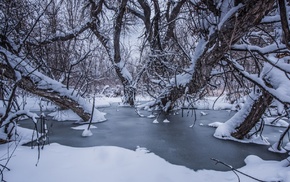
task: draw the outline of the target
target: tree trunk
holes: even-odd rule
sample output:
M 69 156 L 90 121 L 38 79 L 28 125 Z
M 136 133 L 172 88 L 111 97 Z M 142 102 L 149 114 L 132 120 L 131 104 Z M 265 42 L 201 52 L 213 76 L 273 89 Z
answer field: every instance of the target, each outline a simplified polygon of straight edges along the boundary
M 124 22 L 123 18 L 126 12 L 126 7 L 128 0 L 122 0 L 118 9 L 115 13 L 115 18 L 113 26 L 114 31 L 113 34 L 113 40 L 108 36 L 99 30 L 99 26 L 97 26 L 97 22 L 91 23 L 90 28 L 104 47 L 108 55 L 109 59 L 112 63 L 124 89 L 124 93 L 123 102 L 124 104 L 128 104 L 132 106 L 134 105 L 136 90 L 132 85 L 136 85 L 130 73 L 127 69 L 121 55 L 122 54 L 121 50 L 120 41 L 121 32 Z M 92 9 L 91 8 L 92 15 L 95 19 L 95 21 L 97 20 L 99 15 L 101 12 L 104 1 L 98 1 L 98 5 L 93 1 L 91 1 Z
M 91 117 L 91 115 L 89 111 L 85 108 L 82 102 L 78 102 L 75 97 L 67 97 L 69 96 L 52 88 L 54 87 L 48 88 L 43 88 L 42 89 L 43 85 L 38 85 L 37 81 L 33 77 L 33 73 L 31 73 L 26 76 L 21 76 L 21 80 L 16 80 L 19 78 L 16 78 L 15 74 L 15 70 L 9 66 L 5 64 L 0 64 L 0 67 L 2 71 L 2 75 L 9 79 L 16 81 L 17 86 L 22 89 L 27 91 L 38 96 L 43 97 L 53 102 L 57 105 L 64 108 L 69 109 L 73 111 L 83 119 L 83 121 L 88 121 Z M 21 64 L 17 65 L 20 66 Z M 83 98 L 78 98 L 81 99 Z
M 213 67 L 217 64 L 230 49 L 231 45 L 235 43 L 242 38 L 245 33 L 259 23 L 267 12 L 272 9 L 275 1 L 273 0 L 262 1 L 258 0 L 251 1 L 244 1 L 244 6 L 239 9 L 238 13 L 235 13 L 226 20 L 220 28 L 220 30 L 218 30 L 209 37 L 205 37 L 199 48 L 202 52 L 197 54 L 195 59 L 194 68 L 193 72 L 191 74 L 187 73 L 183 74 L 191 77 L 188 83 L 168 87 L 166 91 L 162 94 L 160 96 L 161 103 L 166 110 L 167 111 L 171 109 L 176 101 L 178 99 L 184 95 L 185 91 L 190 94 L 197 93 L 206 86 L 211 76 L 211 72 Z
M 91 115 L 88 111 L 84 110 L 83 106 L 75 100 L 62 94 L 62 93 L 47 89 L 41 89 L 35 86 L 33 82 L 28 78 L 26 78 L 24 77 L 18 84 L 19 87 L 31 93 L 36 95 L 47 99 L 51 101 L 62 108 L 66 109 L 70 109 L 74 112 L 79 116 L 80 116 L 83 121 L 89 121 L 91 117 Z
M 133 86 L 136 84 L 138 84 L 134 82 L 131 75 L 128 71 L 125 66 L 115 66 L 115 70 L 123 86 L 123 98 L 122 100 L 123 104 L 127 105 L 134 106 L 135 102 L 136 88 Z
M 237 127 L 235 132 L 231 134 L 234 137 L 238 139 L 243 139 L 251 130 L 260 120 L 260 119 L 269 105 L 270 105 L 273 100 L 273 98 L 268 92 L 264 91 L 263 91 L 261 96 L 254 102 L 250 110 L 250 112 L 246 113 L 247 115 L 244 120 L 244 121 L 241 122 L 240 126 Z
M 134 106 L 135 100 L 136 90 L 137 89 L 131 86 L 124 86 L 124 90 L 123 103 L 126 104 L 131 105 L 129 106 Z

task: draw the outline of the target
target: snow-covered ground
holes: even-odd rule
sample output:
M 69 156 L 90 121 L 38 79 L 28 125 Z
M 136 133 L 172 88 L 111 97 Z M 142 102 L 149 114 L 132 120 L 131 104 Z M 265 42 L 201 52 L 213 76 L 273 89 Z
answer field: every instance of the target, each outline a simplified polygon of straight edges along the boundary
M 63 181 L 74 182 L 85 181 L 128 182 L 132 181 L 137 182 L 151 182 L 170 181 L 174 182 L 199 181 L 224 181 L 235 182 L 239 180 L 243 182 L 256 181 L 254 178 L 264 181 L 290 181 L 290 171 L 288 166 L 290 165 L 290 158 L 280 161 L 265 161 L 256 156 L 252 155 L 248 156 L 245 160 L 246 165 L 234 172 L 230 170 L 227 172 L 208 170 L 201 170 L 195 171 L 182 166 L 173 165 L 146 149 L 138 147 L 135 151 L 113 146 L 103 146 L 83 148 L 75 148 L 61 145 L 54 143 L 44 147 L 40 154 L 40 159 L 38 162 L 38 151 L 37 147 L 33 149 L 19 145 L 13 153 L 15 146 L 15 141 L 8 144 L 0 145 L 0 153 L 1 159 L 0 164 L 5 165 L 10 155 L 11 157 L 7 165 L 10 170 L 5 169 L 3 175 L 4 180 L 16 182 L 29 181 L 31 182 L 36 181 L 48 182 L 55 181 Z M 22 143 L 31 140 L 32 131 L 18 127 L 19 134 Z M 102 98 L 98 103 L 103 106 L 110 106 L 110 102 L 120 102 L 120 99 L 111 100 Z M 86 124 L 72 129 L 80 129 L 88 132 Z M 27 105 L 36 110 L 37 103 L 33 108 L 31 99 Z M 61 116 L 63 119 L 69 119 L 70 114 Z M 90 129 L 98 129 L 93 124 Z M 243 173 L 252 176 L 250 177 L 242 174 Z M 223 104 L 219 103 L 220 109 Z
M 254 155 L 248 156 L 245 160 L 246 165 L 236 171 L 237 175 L 233 171 L 224 172 L 209 170 L 201 170 L 195 171 L 182 166 L 173 165 L 156 155 L 143 148 L 138 148 L 134 151 L 118 147 L 110 146 L 104 146 L 84 148 L 78 148 L 68 147 L 54 143 L 44 147 L 40 154 L 40 160 L 37 162 L 38 152 L 37 148 L 31 149 L 30 147 L 18 146 L 15 152 L 11 153 L 15 145 L 10 143 L 10 152 L 8 152 L 7 145 L 0 145 L 0 151 L 3 159 L 13 154 L 7 166 L 11 171 L 5 170 L 3 176 L 6 181 L 20 182 L 24 181 L 37 182 L 48 182 L 55 181 L 60 182 L 64 181 L 69 182 L 77 182 L 81 181 L 90 182 L 100 181 L 113 182 L 158 182 L 162 181 L 181 182 L 203 181 L 210 182 L 224 181 L 227 182 L 234 182 L 238 181 L 237 174 L 242 182 L 257 181 L 240 173 L 241 172 L 263 181 L 290 181 L 289 161 L 285 160 L 281 161 L 265 161 Z M 2 160 L 0 164 L 5 164 L 6 160 Z
M 6 158 L 8 154 L 13 154 L 7 166 L 11 171 L 5 170 L 3 178 L 7 181 L 20 182 L 24 181 L 37 182 L 41 181 L 44 182 L 58 181 L 77 182 L 81 181 L 92 182 L 98 181 L 115 182 L 158 182 L 162 181 L 181 182 L 203 181 L 210 182 L 222 181 L 233 182 L 238 181 L 238 176 L 231 171 L 224 172 L 209 170 L 203 170 L 195 171 L 182 166 L 173 165 L 161 158 L 143 148 L 138 148 L 134 151 L 118 147 L 110 146 L 104 146 L 84 148 L 74 148 L 61 145 L 55 143 L 44 147 L 40 154 L 41 156 L 39 161 L 37 161 L 38 152 L 37 148 L 32 149 L 28 147 L 18 146 L 15 152 L 11 153 L 15 144 L 11 144 L 9 153 L 6 145 L 1 145 L 0 148 L 2 159 Z M 260 180 L 267 181 L 290 181 L 289 161 L 285 160 L 281 161 L 265 161 L 256 156 L 252 155 L 245 159 L 246 165 L 238 170 Z M 257 181 L 238 172 L 236 172 L 242 182 Z M 6 160 L 2 160 L 0 164 L 5 164 Z

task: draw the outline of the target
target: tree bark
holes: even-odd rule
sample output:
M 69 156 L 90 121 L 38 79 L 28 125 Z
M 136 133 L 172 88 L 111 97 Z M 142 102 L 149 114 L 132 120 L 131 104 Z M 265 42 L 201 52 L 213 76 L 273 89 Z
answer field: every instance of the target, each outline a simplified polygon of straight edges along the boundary
M 136 88 L 135 88 L 131 86 L 125 86 L 124 89 L 123 103 L 126 104 L 131 105 L 129 106 L 133 106 L 135 102 Z
M 238 139 L 243 139 L 251 130 L 260 120 L 260 119 L 269 105 L 270 105 L 273 100 L 273 98 L 268 92 L 264 91 L 262 91 L 262 95 L 255 101 L 250 110 L 250 111 L 245 118 L 240 118 L 244 120 L 243 121 L 240 126 L 237 127 L 235 132 L 231 134 L 234 137 Z
M 165 35 L 164 42 L 170 41 L 169 40 L 174 37 L 174 32 L 176 24 L 177 17 L 182 7 L 185 3 L 188 0 L 180 0 L 179 2 L 175 2 L 177 3 L 174 7 L 171 13 L 167 12 L 167 13 L 168 18 L 167 16 L 168 27 Z M 168 4 L 170 4 L 169 2 Z

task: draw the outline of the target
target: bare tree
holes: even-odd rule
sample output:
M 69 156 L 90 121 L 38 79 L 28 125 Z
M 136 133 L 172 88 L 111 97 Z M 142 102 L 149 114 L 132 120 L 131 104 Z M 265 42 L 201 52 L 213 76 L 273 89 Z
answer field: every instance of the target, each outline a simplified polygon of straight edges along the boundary
M 38 35 L 33 31 L 37 31 L 36 28 L 38 24 L 41 24 L 43 16 L 54 2 L 55 1 L 51 0 L 42 6 L 37 4 L 32 5 L 30 1 L 21 1 L 18 5 L 16 1 L 1 4 L 1 12 L 3 16 L 0 35 L 0 48 L 1 60 L 0 65 L 2 72 L 2 76 L 10 80 L 16 88 L 20 88 L 37 95 L 47 98 L 63 108 L 70 108 L 81 117 L 84 121 L 88 121 L 91 116 L 91 107 L 87 105 L 79 92 L 75 92 L 73 89 L 69 89 L 64 85 L 49 77 L 50 76 L 54 78 L 55 75 L 48 74 L 49 76 L 45 75 L 47 72 L 42 73 L 40 68 L 43 64 L 40 62 L 31 61 L 34 59 L 42 60 L 43 57 L 40 57 L 31 50 L 35 45 L 43 45 L 60 40 L 64 41 L 73 39 L 78 35 L 82 33 L 89 28 L 89 23 L 82 24 L 74 29 L 73 31 L 62 34 L 54 34 L 47 37 L 45 35 L 45 40 L 39 39 L 39 38 L 43 37 L 40 33 L 38 36 L 32 37 L 32 35 Z M 0 122 L 4 122 L 6 118 L 2 118 Z M 99 119 L 103 118 L 102 114 L 98 113 L 101 117 Z M 23 12 L 25 14 L 20 14 L 19 12 Z

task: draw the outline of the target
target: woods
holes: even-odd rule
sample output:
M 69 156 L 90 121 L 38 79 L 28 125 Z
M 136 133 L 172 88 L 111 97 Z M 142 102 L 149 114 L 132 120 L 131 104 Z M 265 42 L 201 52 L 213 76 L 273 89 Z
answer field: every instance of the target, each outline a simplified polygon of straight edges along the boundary
M 290 96 L 286 89 L 290 86 L 289 75 L 290 68 L 289 63 L 289 1 L 279 0 L 238 0 L 224 0 L 220 1 L 208 0 L 193 1 L 185 0 L 176 1 L 140 0 L 121 0 L 117 1 L 105 0 L 74 1 L 63 0 L 59 1 L 53 0 L 36 2 L 32 1 L 5 0 L 0 2 L 0 39 L 1 97 L 4 106 L 1 116 L 1 126 L 13 121 L 7 121 L 7 116 L 21 110 L 17 103 L 17 92 L 24 90 L 30 93 L 50 100 L 62 108 L 71 109 L 85 121 L 90 121 L 92 106 L 86 103 L 85 98 L 109 87 L 114 89 L 118 84 L 122 89 L 123 103 L 131 106 L 135 105 L 136 94 L 145 93 L 155 99 L 150 107 L 157 107 L 166 113 L 180 107 L 180 103 L 185 100 L 192 102 L 209 95 L 218 96 L 222 94 L 234 95 L 232 102 L 237 102 L 239 98 L 246 96 L 258 88 L 260 94 L 252 105 L 247 110 L 246 117 L 241 118 L 228 135 L 223 133 L 221 137 L 230 136 L 241 139 L 247 136 L 251 130 L 260 120 L 268 107 L 275 101 L 288 108 Z M 99 116 L 97 120 L 104 120 L 103 116 L 99 111 L 94 113 Z

